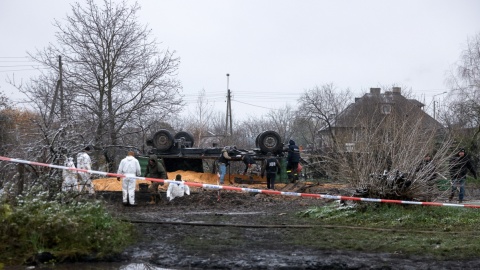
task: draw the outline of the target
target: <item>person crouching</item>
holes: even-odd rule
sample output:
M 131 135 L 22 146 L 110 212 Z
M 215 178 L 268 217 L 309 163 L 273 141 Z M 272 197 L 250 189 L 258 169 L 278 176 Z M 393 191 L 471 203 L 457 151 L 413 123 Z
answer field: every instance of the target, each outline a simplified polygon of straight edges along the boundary
M 185 194 L 190 195 L 190 190 L 188 185 L 185 185 L 183 180 L 182 179 L 180 174 L 176 174 L 175 182 L 170 182 L 167 191 L 167 197 L 170 201 L 174 199 L 176 197 L 183 197 L 184 195 Z
M 145 177 L 152 178 L 163 179 L 163 180 L 167 179 L 167 174 L 165 169 L 161 161 L 161 160 L 158 159 L 156 155 L 151 155 L 149 159 L 148 164 L 146 167 Z M 149 191 L 151 195 L 149 204 L 156 204 L 158 198 L 160 198 L 158 189 L 159 185 L 163 185 L 165 183 L 161 182 L 151 181 L 151 185 L 149 187 Z

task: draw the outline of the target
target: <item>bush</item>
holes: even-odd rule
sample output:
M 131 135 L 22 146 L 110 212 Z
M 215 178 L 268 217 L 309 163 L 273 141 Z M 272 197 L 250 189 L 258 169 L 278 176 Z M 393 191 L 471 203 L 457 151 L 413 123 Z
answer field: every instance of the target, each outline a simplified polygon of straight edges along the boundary
M 107 212 L 103 204 L 99 201 L 71 201 L 67 204 L 56 201 L 45 201 L 46 193 L 38 196 L 19 198 L 16 205 L 6 203 L 0 204 L 0 261 L 9 265 L 22 264 L 35 261 L 39 254 L 51 254 L 54 261 L 62 261 L 67 259 L 75 260 L 83 256 L 92 256 L 98 259 L 120 252 L 125 246 L 132 242 L 133 236 L 132 225 L 119 221 Z

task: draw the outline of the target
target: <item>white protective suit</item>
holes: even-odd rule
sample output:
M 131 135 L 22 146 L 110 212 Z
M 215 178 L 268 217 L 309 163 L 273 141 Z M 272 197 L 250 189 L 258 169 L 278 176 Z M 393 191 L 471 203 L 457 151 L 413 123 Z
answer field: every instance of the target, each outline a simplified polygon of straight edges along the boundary
M 62 177 L 63 175 L 62 191 L 78 191 L 77 174 L 77 172 L 72 170 L 65 169 L 64 168 Z M 69 157 L 65 163 L 65 166 L 68 167 L 75 168 L 75 165 L 72 157 Z
M 95 194 L 94 187 L 90 178 L 90 173 L 86 172 L 78 172 L 79 177 L 80 175 L 79 190 L 81 192 L 87 192 L 91 194 Z M 91 160 L 89 154 L 84 151 L 82 151 L 77 154 L 77 168 L 80 169 L 91 170 Z
M 141 168 L 139 162 L 135 157 L 131 156 L 127 156 L 127 157 L 121 160 L 117 173 L 119 174 L 123 174 L 126 176 L 123 180 L 122 185 L 123 203 L 125 204 L 130 203 L 130 205 L 135 205 L 135 194 L 136 180 L 135 176 L 141 176 Z
M 183 197 L 184 195 L 185 194 L 190 195 L 190 191 L 189 186 L 185 185 L 184 182 L 185 181 L 177 181 L 173 182 L 170 182 L 167 191 L 167 197 L 170 201 L 172 200 L 176 197 Z

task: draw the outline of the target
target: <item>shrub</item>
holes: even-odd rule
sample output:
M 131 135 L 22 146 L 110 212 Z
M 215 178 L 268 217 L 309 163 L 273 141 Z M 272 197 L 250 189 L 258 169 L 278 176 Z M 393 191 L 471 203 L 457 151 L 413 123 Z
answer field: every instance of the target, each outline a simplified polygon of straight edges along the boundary
M 98 201 L 71 201 L 67 203 L 45 200 L 46 193 L 30 197 L 20 197 L 16 205 L 6 203 L 0 204 L 0 260 L 8 265 L 15 264 L 22 264 L 35 259 L 38 254 L 47 253 L 52 254 L 56 261 L 62 261 L 66 259 L 74 260 L 83 256 L 92 256 L 98 259 L 120 252 L 125 246 L 132 242 L 133 232 L 131 225 L 115 218 L 107 212 L 102 202 Z

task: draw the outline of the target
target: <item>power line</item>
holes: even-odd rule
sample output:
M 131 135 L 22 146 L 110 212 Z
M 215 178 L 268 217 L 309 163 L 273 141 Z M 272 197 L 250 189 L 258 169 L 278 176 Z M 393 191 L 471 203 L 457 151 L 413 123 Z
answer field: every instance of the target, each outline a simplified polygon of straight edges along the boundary
M 266 109 L 273 110 L 273 108 L 270 108 L 262 106 L 252 104 L 244 102 L 239 101 L 237 100 L 233 100 L 233 101 L 243 104 L 255 107 L 262 108 Z
M 43 65 L 38 65 L 38 64 L 36 65 L 12 65 L 4 66 L 0 66 L 0 68 L 2 68 L 9 67 L 7 68 L 16 67 L 22 67 L 26 66 L 33 67 L 41 66 Z
M 241 101 L 244 100 L 250 101 L 252 100 L 266 102 L 270 103 L 287 102 L 294 102 L 298 101 L 296 99 L 288 98 L 277 97 L 265 96 L 257 96 L 251 95 L 247 97 L 249 98 L 232 98 L 232 100 L 243 103 L 248 104 L 252 104 L 247 102 Z M 206 101 L 223 102 L 221 103 L 226 102 L 226 98 L 224 97 L 212 97 L 208 96 L 207 98 L 206 96 Z M 189 103 L 194 103 L 198 102 L 198 99 L 194 96 L 187 95 L 189 96 L 183 96 L 183 101 Z
M 0 63 L 27 63 L 29 62 L 36 63 L 38 62 L 27 60 L 0 60 Z
M 31 71 L 36 70 L 36 71 L 44 69 L 50 69 L 47 67 L 42 68 L 38 67 L 40 68 L 27 69 L 23 69 L 11 70 L 0 70 L 0 73 L 10 72 L 23 71 Z
M 270 100 L 281 99 L 295 99 L 300 97 L 301 93 L 295 93 L 291 94 L 289 93 L 267 92 L 232 92 L 232 97 L 243 98 L 266 99 Z M 204 96 L 206 98 L 209 100 L 215 98 L 219 98 L 226 99 L 226 97 L 223 92 L 219 95 L 220 94 L 215 94 L 218 92 L 206 92 Z M 198 98 L 202 96 L 201 94 L 188 94 L 187 98 Z

